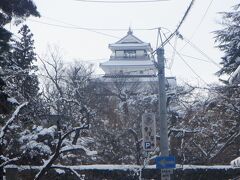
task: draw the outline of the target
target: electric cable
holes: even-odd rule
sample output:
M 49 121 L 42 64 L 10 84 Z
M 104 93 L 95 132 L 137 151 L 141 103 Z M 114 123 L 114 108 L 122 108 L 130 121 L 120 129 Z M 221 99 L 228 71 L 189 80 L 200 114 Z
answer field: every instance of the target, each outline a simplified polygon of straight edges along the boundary
M 208 86 L 208 83 L 201 78 L 195 71 L 187 62 L 181 55 L 168 40 L 168 44 L 174 49 L 175 49 L 176 54 L 179 56 L 179 57 L 184 63 L 192 72 L 196 77 L 197 77 Z M 163 34 L 165 37 L 166 38 L 167 38 L 165 34 L 163 32 Z
M 192 47 L 201 54 L 205 57 L 212 63 L 219 68 L 221 68 L 221 66 L 219 65 L 211 58 L 199 48 L 189 40 L 185 37 L 184 38 L 181 34 L 181 38 L 186 41 L 190 46 L 191 44 L 191 48 Z
M 66 25 L 70 25 L 71 26 L 70 29 L 73 25 L 73 27 L 77 27 L 79 29 L 89 30 L 100 31 L 127 31 L 130 29 L 124 28 L 95 28 L 85 27 L 81 27 L 77 25 L 60 20 L 50 17 L 42 16 L 44 18 L 48 19 L 52 21 L 58 22 Z M 160 28 L 160 29 L 164 29 L 165 30 L 169 33 L 171 32 L 168 28 L 164 27 L 152 27 L 148 28 L 131 28 L 132 30 L 137 31 L 149 31 L 156 30 Z M 48 23 L 51 24 L 53 23 Z
M 176 34 L 185 20 L 191 9 L 195 1 L 196 0 L 192 0 L 185 13 L 184 14 L 184 15 L 181 20 L 179 24 L 173 33 L 168 37 L 166 39 L 161 45 L 162 48 L 166 43 L 168 43 L 172 37 Z M 155 54 L 157 49 L 154 51 L 152 52 Z
M 180 53 L 182 54 L 180 55 L 187 57 L 197 60 L 204 62 L 210 63 L 212 63 L 208 61 L 210 60 L 207 60 L 199 58 L 192 56 Z
M 92 32 L 106 36 L 114 38 L 119 39 L 119 37 L 105 33 L 104 33 L 94 30 L 87 28 L 72 26 L 68 26 L 55 24 L 49 23 L 44 22 L 31 19 L 28 19 L 28 21 L 35 22 L 42 24 L 48 25 L 51 26 L 65 28 L 69 29 L 73 29 L 84 30 Z
M 173 65 L 176 54 L 177 41 L 178 39 L 179 38 L 175 37 L 174 46 L 173 44 L 174 47 L 172 57 L 171 56 L 170 62 L 168 66 L 169 69 L 171 69 Z
M 56 20 L 55 21 L 65 24 L 66 25 L 55 24 L 47 22 L 40 21 L 38 20 L 29 19 L 27 20 L 36 23 L 38 23 L 50 26 L 63 28 L 68 29 L 84 30 L 98 34 L 106 36 L 117 39 L 119 39 L 121 38 L 108 33 L 100 32 L 101 31 L 125 31 L 128 29 L 116 29 L 98 28 L 94 28 L 82 27 L 78 26 L 68 23 L 62 21 Z M 156 27 L 152 28 L 135 28 L 131 30 L 148 31 L 156 30 L 160 28 L 166 30 L 167 32 L 171 32 L 170 30 L 164 27 Z
M 211 1 L 208 6 L 203 15 L 199 23 L 191 35 L 189 39 L 190 41 L 192 39 L 201 25 L 207 14 L 209 10 L 211 5 L 212 5 L 213 1 L 214 0 L 211 0 Z M 186 42 L 180 50 L 181 51 L 186 47 L 187 43 Z
M 168 0 L 131 0 L 133 1 L 125 0 L 127 1 L 121 0 L 123 1 L 115 0 L 117 1 L 109 0 L 74 0 L 77 1 L 91 3 L 112 3 L 116 4 L 123 3 L 121 4 L 126 3 L 150 3 L 157 2 L 170 1 Z
M 158 46 L 159 42 L 159 38 L 161 41 L 161 45 L 163 42 L 161 34 L 161 30 L 160 32 L 161 28 L 159 27 L 158 29 L 157 36 L 156 49 L 157 49 L 159 45 Z

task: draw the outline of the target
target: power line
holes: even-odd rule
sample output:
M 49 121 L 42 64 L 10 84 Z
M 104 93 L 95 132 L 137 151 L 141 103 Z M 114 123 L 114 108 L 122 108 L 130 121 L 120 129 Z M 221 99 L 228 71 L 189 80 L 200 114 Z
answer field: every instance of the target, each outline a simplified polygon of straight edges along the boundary
M 195 71 L 186 61 L 176 49 L 175 51 L 176 53 L 179 57 L 191 71 L 203 82 L 207 85 L 209 84 L 199 76 Z M 168 43 L 174 48 L 170 43 L 169 41 Z
M 72 26 L 68 26 L 55 24 L 44 22 L 31 19 L 27 19 L 32 22 L 36 22 L 42 24 L 48 25 L 51 26 L 64 28 L 69 29 L 85 30 L 88 31 L 92 32 L 106 36 L 114 38 L 119 39 L 119 37 L 105 33 L 99 32 L 95 30 L 93 30 L 89 28 L 80 27 Z
M 192 72 L 194 75 L 195 73 L 196 78 L 197 77 L 203 82 L 207 85 L 209 84 L 201 78 L 195 71 L 186 61 L 181 55 L 169 41 L 168 40 L 168 44 L 174 49 L 176 53 L 179 57 L 184 63 Z M 164 37 L 167 38 L 165 34 L 163 32 Z
M 184 37 L 183 36 L 179 34 L 183 40 L 184 40 L 188 43 L 187 44 L 191 45 L 191 47 L 192 47 L 205 57 L 212 63 L 219 68 L 221 68 L 221 66 L 219 65 L 211 58 L 199 48 L 189 40 Z
M 53 23 L 46 22 L 30 19 L 28 19 L 29 21 L 46 25 L 50 26 L 63 28 L 68 29 L 84 30 L 88 31 L 102 35 L 117 39 L 119 39 L 121 38 L 108 33 L 100 32 L 101 31 L 126 31 L 129 29 L 122 29 L 104 28 L 94 28 L 82 27 L 72 24 L 68 23 L 58 20 L 51 18 L 47 18 L 61 23 L 66 25 L 55 24 Z M 132 30 L 146 31 L 150 31 L 160 29 L 158 28 L 166 30 L 168 30 L 166 31 L 171 32 L 168 28 L 162 27 L 155 27 L 153 28 L 133 28 Z M 46 18 L 48 17 L 44 17 Z
M 192 8 L 193 5 L 195 0 L 192 0 L 185 13 L 184 14 L 184 15 L 181 20 L 179 24 L 173 33 L 167 38 L 166 39 L 161 45 L 162 48 L 166 43 L 168 43 L 173 36 L 177 33 L 184 21 L 189 13 L 191 8 Z M 157 52 L 155 51 L 157 50 L 153 51 L 153 53 Z
M 170 63 L 169 64 L 169 69 L 171 69 L 173 65 L 176 53 L 176 52 L 174 49 L 173 52 Z M 178 39 L 176 36 L 174 43 L 174 47 L 176 50 L 177 45 L 177 41 Z
M 130 29 L 126 28 L 95 28 L 85 27 L 81 27 L 77 25 L 72 24 L 64 21 L 60 20 L 50 17 L 42 16 L 44 18 L 57 22 L 67 25 L 74 26 L 72 27 L 76 27 L 86 30 L 102 31 L 127 31 Z M 147 31 L 158 30 L 159 28 L 168 31 L 168 33 L 171 32 L 168 28 L 164 27 L 152 27 L 148 28 L 131 28 L 132 30 L 137 31 Z
M 157 35 L 156 49 L 157 49 L 159 45 L 158 46 L 159 42 L 159 38 L 161 41 L 161 45 L 163 41 L 162 39 L 161 32 L 161 30 L 160 32 L 161 28 L 156 29 L 158 30 Z
M 202 17 L 199 23 L 191 35 L 189 39 L 190 41 L 192 39 L 201 25 L 207 14 L 209 10 L 211 5 L 212 5 L 213 1 L 214 0 L 211 0 L 211 1 L 208 6 L 206 10 L 205 11 L 205 12 Z M 185 43 L 181 49 L 180 50 L 180 51 L 184 49 L 188 43 Z
M 115 0 L 117 1 L 109 0 L 74 0 L 77 1 L 91 3 L 113 3 L 117 4 L 122 3 L 120 4 L 129 3 L 150 3 L 157 2 L 170 1 L 168 0 L 134 0 L 130 1 L 128 0 L 124 1 L 124 0 L 121 1 L 117 0 L 119 1 Z
M 210 63 L 212 63 L 207 60 L 196 57 L 184 54 L 181 53 L 181 55 L 187 57 L 197 60 L 204 62 Z

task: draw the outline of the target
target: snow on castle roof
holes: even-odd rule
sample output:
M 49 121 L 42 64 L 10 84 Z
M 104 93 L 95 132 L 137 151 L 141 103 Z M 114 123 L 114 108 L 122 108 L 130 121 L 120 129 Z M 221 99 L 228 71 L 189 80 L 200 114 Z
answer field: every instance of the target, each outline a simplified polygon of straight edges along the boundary
M 152 49 L 150 43 L 146 43 L 140 40 L 140 39 L 133 35 L 133 33 L 131 29 L 129 29 L 129 30 L 126 36 L 125 36 L 121 39 L 115 43 L 109 44 L 109 48 L 112 50 L 118 50 L 137 49 L 135 48 L 140 49 L 144 49 L 148 51 L 151 51 Z
M 138 43 L 138 44 L 145 43 L 139 39 L 135 36 L 134 36 L 132 31 L 129 27 L 129 30 L 126 36 L 125 36 L 114 44 L 120 44 L 131 43 L 135 43 L 133 44 Z
M 154 66 L 154 63 L 150 60 L 146 60 L 145 61 L 139 60 L 141 61 L 134 60 L 130 60 L 132 61 L 128 60 L 127 61 L 125 60 L 117 60 L 113 61 L 107 61 L 103 63 L 100 64 L 100 66 Z

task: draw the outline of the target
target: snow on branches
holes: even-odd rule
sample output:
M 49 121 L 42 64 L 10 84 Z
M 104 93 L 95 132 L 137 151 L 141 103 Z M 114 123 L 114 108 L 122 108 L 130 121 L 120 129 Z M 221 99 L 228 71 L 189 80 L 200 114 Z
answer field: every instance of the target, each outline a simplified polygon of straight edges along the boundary
M 19 112 L 22 108 L 28 104 L 28 102 L 26 102 L 18 106 L 14 112 L 11 117 L 0 130 L 0 139 L 2 143 L 3 137 L 4 139 L 5 134 L 9 128 L 10 125 L 12 124 L 19 113 Z
M 231 166 L 236 167 L 240 167 L 240 157 L 239 157 L 235 159 L 230 162 Z

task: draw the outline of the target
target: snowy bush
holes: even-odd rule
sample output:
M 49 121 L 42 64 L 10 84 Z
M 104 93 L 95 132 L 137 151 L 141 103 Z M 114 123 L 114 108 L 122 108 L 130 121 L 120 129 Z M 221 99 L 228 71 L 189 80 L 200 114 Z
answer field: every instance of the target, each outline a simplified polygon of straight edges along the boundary
M 240 157 L 239 157 L 235 159 L 230 162 L 231 166 L 236 167 L 240 167 Z
M 23 158 L 22 163 L 39 164 L 43 163 L 43 159 L 47 159 L 52 153 L 52 149 L 54 148 L 54 140 L 56 136 L 57 131 L 57 127 L 56 126 L 52 126 L 48 128 L 44 128 L 41 126 L 33 126 L 32 130 L 26 130 L 20 134 L 21 136 L 19 139 L 20 149 L 23 153 Z

